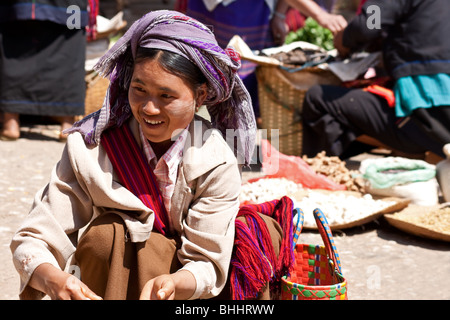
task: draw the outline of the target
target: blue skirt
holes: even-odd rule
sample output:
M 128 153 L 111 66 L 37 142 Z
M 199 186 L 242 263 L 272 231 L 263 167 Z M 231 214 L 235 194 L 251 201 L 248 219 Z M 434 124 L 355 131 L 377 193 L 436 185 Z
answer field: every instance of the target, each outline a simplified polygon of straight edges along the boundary
M 84 114 L 84 103 L 86 88 L 85 79 L 85 60 L 86 36 L 84 28 L 69 30 L 66 25 L 62 25 L 48 21 L 32 20 L 19 20 L 0 23 L 0 111 L 14 113 L 43 116 L 72 116 Z

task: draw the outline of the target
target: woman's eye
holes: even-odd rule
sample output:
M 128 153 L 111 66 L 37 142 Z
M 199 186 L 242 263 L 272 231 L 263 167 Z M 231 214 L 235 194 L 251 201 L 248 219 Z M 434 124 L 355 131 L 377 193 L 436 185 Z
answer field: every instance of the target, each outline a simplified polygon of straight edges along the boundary
M 172 96 L 168 94 L 161 94 L 161 98 L 162 97 L 166 99 L 168 99 L 172 98 Z
M 133 89 L 139 92 L 145 92 L 145 90 L 143 88 L 139 87 L 133 87 Z

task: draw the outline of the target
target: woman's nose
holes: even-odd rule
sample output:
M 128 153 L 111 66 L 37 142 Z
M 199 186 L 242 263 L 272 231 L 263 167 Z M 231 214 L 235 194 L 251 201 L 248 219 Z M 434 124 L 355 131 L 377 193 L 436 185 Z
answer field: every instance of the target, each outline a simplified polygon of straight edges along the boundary
M 143 110 L 146 114 L 158 114 L 160 113 L 160 109 L 155 102 L 150 99 L 149 99 L 144 103 Z

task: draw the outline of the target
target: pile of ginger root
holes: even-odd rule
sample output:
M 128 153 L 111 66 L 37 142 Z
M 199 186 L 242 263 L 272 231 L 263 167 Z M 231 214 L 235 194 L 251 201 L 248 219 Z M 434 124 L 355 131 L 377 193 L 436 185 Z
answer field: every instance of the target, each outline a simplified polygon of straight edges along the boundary
M 361 173 L 357 170 L 349 170 L 346 166 L 346 162 L 341 160 L 336 156 L 327 156 L 324 150 L 312 158 L 309 158 L 304 155 L 302 158 L 316 173 L 321 174 L 327 177 L 331 180 L 339 184 L 345 185 L 348 191 L 353 191 L 363 193 L 365 193 L 364 180 L 361 176 Z

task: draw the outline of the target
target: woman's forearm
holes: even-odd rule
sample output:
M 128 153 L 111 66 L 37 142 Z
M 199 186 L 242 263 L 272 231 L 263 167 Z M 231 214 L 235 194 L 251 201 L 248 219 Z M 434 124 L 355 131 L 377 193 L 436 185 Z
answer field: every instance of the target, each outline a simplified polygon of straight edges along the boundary
M 32 275 L 28 284 L 31 287 L 48 295 L 52 300 L 101 300 L 102 298 L 98 296 L 77 278 L 70 274 L 63 271 L 49 263 L 43 263 L 36 268 Z
M 49 263 L 44 263 L 40 265 L 34 270 L 34 271 L 29 281 L 28 285 L 33 288 L 37 290 L 47 294 L 47 289 L 46 280 L 49 276 L 49 275 L 53 273 L 54 274 L 62 270 L 57 270 L 54 266 Z
M 303 14 L 303 15 L 308 16 L 312 18 L 317 21 L 321 16 L 323 12 L 323 10 L 318 4 L 311 0 L 284 0 L 290 7 L 294 8 Z
M 185 300 L 191 298 L 194 293 L 196 289 L 196 280 L 192 273 L 186 270 L 180 270 L 172 275 L 175 283 L 176 291 L 175 300 Z

